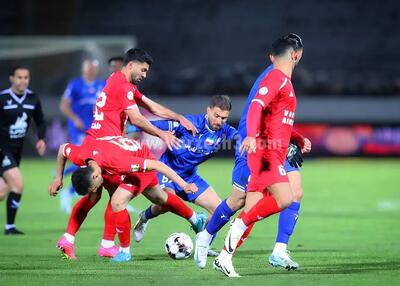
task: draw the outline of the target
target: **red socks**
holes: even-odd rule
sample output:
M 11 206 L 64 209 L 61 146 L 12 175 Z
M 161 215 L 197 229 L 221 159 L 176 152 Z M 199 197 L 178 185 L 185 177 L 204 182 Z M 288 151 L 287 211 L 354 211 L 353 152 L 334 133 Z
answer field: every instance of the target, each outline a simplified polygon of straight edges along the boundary
M 130 217 L 128 212 L 125 208 L 124 210 L 117 212 L 113 212 L 114 217 L 115 221 L 116 232 L 118 233 L 118 237 L 120 242 L 120 246 L 123 247 L 130 247 L 130 240 L 131 222 Z
M 89 200 L 88 196 L 84 196 L 76 203 L 72 210 L 66 231 L 68 233 L 74 236 L 79 229 L 81 225 L 85 219 L 88 213 L 91 209 L 97 202 L 93 202 Z
M 110 201 L 109 201 L 106 208 L 104 216 L 104 226 L 103 239 L 105 240 L 109 240 L 114 241 L 115 236 L 116 232 L 116 224 L 114 214 L 112 210 L 111 203 Z
M 277 202 L 273 196 L 269 196 L 265 196 L 253 207 L 246 213 L 244 211 L 241 213 L 241 217 L 245 225 L 248 226 L 253 223 L 257 221 L 265 218 L 273 214 L 280 212 L 280 208 L 277 203 Z
M 185 204 L 181 198 L 180 198 L 175 194 L 168 192 L 167 193 L 168 197 L 166 202 L 162 207 L 184 218 L 189 219 L 193 216 L 193 210 Z

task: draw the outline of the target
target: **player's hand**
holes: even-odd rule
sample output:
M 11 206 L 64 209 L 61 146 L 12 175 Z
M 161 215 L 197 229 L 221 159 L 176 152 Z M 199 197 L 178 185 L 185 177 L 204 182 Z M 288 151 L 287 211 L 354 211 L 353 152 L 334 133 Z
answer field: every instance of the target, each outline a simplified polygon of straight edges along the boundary
M 53 181 L 49 186 L 48 188 L 48 192 L 50 196 L 55 196 L 57 195 L 59 190 L 62 189 L 63 185 L 62 179 L 56 177 Z
M 239 150 L 242 155 L 245 153 L 255 153 L 256 151 L 256 147 L 257 143 L 256 142 L 256 138 L 252 137 L 246 137 L 243 141 L 239 149 Z
M 183 143 L 180 139 L 175 136 L 173 132 L 167 131 L 162 131 L 160 138 L 166 143 L 167 147 L 171 150 L 174 148 L 179 148 L 182 144 Z
M 85 126 L 83 122 L 79 117 L 75 117 L 73 120 L 74 125 L 77 129 L 84 130 L 85 128 Z
M 309 153 L 311 150 L 312 146 L 311 142 L 308 138 L 304 138 L 303 141 L 303 148 L 301 150 L 302 153 Z
M 186 184 L 184 188 L 183 189 L 185 193 L 189 194 L 193 194 L 197 192 L 198 190 L 197 186 L 193 183 L 189 183 L 191 184 Z
M 297 168 L 301 167 L 303 162 L 301 150 L 300 149 L 296 144 L 290 143 L 288 148 L 287 155 L 287 159 L 291 167 Z
M 197 128 L 193 125 L 191 121 L 190 121 L 186 118 L 184 116 L 180 116 L 179 119 L 180 124 L 186 129 L 191 132 L 194 137 L 198 132 Z
M 46 150 L 46 144 L 44 140 L 41 139 L 37 141 L 36 146 L 37 151 L 40 156 L 43 156 L 45 154 Z

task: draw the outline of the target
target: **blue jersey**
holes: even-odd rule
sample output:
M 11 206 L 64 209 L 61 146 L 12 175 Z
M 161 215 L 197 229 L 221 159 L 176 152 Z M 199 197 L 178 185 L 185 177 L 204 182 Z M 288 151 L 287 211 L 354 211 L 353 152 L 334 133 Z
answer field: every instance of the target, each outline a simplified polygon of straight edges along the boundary
M 94 106 L 96 103 L 98 95 L 101 91 L 104 86 L 102 81 L 96 80 L 90 83 L 86 83 L 82 77 L 74 79 L 70 81 L 62 97 L 70 100 L 71 104 L 71 108 L 74 113 L 82 120 L 85 126 L 85 130 L 90 129 L 93 119 L 93 114 Z M 74 128 L 72 120 L 68 120 L 69 127 Z
M 183 142 L 180 148 L 175 148 L 171 150 L 167 149 L 162 156 L 160 160 L 170 167 L 182 177 L 187 177 L 196 173 L 198 165 L 211 158 L 221 147 L 221 146 L 226 139 L 233 140 L 237 132 L 236 129 L 228 124 L 224 124 L 219 130 L 213 131 L 209 126 L 207 118 L 205 114 L 198 115 L 190 115 L 184 116 L 197 128 L 198 132 L 195 136 L 176 121 L 160 120 L 150 122 L 154 125 L 163 130 L 174 131 L 176 137 L 183 141 Z M 128 129 L 129 133 L 132 129 Z
M 236 143 L 236 146 L 235 157 L 242 157 L 242 156 L 239 151 L 239 148 L 242 142 L 247 135 L 247 130 L 246 126 L 248 109 L 259 88 L 261 82 L 264 77 L 274 68 L 272 64 L 271 65 L 267 67 L 264 71 L 257 79 L 253 85 L 249 93 L 248 99 L 247 101 L 239 123 L 237 133 L 238 131 L 238 139 Z

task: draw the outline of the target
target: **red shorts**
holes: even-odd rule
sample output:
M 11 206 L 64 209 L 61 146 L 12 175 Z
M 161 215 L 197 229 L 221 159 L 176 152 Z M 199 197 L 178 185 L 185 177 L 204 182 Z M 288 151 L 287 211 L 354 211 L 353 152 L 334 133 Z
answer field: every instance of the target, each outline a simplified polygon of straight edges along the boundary
M 248 192 L 256 191 L 261 192 L 267 191 L 267 187 L 268 187 L 276 183 L 289 182 L 288 177 L 284 168 L 284 162 L 280 153 L 278 152 L 272 152 L 266 155 L 261 155 L 257 153 L 248 155 L 248 164 L 250 171 L 250 179 L 247 188 Z
M 148 172 L 131 174 L 127 175 L 123 181 L 119 186 L 128 191 L 132 193 L 135 197 L 142 193 L 145 189 L 151 188 L 157 185 L 158 185 L 157 171 L 150 171 Z

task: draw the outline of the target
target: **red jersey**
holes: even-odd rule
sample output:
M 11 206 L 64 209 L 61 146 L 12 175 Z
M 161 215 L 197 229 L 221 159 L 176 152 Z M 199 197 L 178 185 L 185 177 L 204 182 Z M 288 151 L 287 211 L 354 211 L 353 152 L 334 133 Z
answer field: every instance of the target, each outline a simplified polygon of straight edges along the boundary
M 66 144 L 63 150 L 63 155 L 69 159 L 75 164 L 79 166 L 86 165 L 86 160 L 91 159 L 95 160 L 98 165 L 102 168 L 104 174 L 124 175 L 136 172 L 142 172 L 146 170 L 146 159 L 152 159 L 153 157 L 147 146 L 142 146 L 137 142 L 128 138 L 120 137 L 109 140 L 102 140 L 86 139 L 80 147 L 72 144 Z
M 91 127 L 87 132 L 87 134 L 95 138 L 99 138 L 109 136 L 120 136 L 122 135 L 127 118 L 125 111 L 134 107 L 141 101 L 143 96 L 138 89 L 136 85 L 130 83 L 122 72 L 114 72 L 108 79 L 104 88 L 99 96 L 96 103 L 93 122 Z
M 268 73 L 260 83 L 260 87 L 256 95 L 252 101 L 251 105 L 256 104 L 260 104 L 262 107 L 262 119 L 259 132 L 256 137 L 259 142 L 261 140 L 267 143 L 267 148 L 263 149 L 264 154 L 268 153 L 272 150 L 279 150 L 279 159 L 283 161 L 285 157 L 291 136 L 293 127 L 296 107 L 296 97 L 290 78 L 286 76 L 283 72 L 277 69 L 275 69 Z M 252 116 L 249 111 L 248 117 Z M 248 123 L 252 120 L 247 120 Z M 247 130 L 252 129 L 248 127 Z

